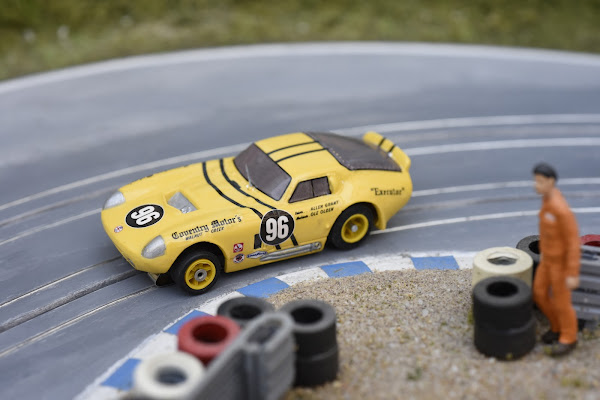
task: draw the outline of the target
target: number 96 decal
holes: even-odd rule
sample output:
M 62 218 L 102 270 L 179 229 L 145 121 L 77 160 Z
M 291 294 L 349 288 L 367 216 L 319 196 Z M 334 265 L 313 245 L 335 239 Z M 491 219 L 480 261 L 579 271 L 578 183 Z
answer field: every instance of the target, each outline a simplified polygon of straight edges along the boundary
M 162 207 L 158 205 L 148 204 L 137 207 L 129 212 L 126 217 L 126 222 L 128 226 L 135 228 L 142 228 L 150 226 L 158 222 L 163 216 L 164 212 Z
M 271 210 L 263 216 L 260 229 L 260 237 L 263 242 L 268 245 L 277 245 L 285 241 L 293 234 L 295 223 L 292 215 L 285 211 L 281 210 Z

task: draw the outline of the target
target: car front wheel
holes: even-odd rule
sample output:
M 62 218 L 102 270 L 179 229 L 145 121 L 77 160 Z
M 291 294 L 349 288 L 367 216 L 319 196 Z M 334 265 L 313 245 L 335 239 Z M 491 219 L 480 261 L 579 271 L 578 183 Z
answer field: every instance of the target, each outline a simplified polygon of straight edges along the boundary
M 330 244 L 339 249 L 347 250 L 357 247 L 367 236 L 373 225 L 373 211 L 366 205 L 362 204 L 358 204 L 348 208 L 338 217 L 331 230 L 329 237 Z
M 198 251 L 185 254 L 177 260 L 170 270 L 172 278 L 177 285 L 186 292 L 195 295 L 207 292 L 215 283 L 218 279 L 220 273 L 221 265 L 217 256 L 207 251 Z

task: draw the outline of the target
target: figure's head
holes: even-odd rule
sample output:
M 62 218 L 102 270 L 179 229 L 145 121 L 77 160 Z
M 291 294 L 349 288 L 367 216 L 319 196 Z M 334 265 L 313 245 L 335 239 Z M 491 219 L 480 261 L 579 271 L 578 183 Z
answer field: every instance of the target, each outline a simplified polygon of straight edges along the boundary
M 538 194 L 543 195 L 547 194 L 554 188 L 556 183 L 558 179 L 557 173 L 553 167 L 545 163 L 539 163 L 534 167 L 533 172 L 535 180 L 535 189 Z

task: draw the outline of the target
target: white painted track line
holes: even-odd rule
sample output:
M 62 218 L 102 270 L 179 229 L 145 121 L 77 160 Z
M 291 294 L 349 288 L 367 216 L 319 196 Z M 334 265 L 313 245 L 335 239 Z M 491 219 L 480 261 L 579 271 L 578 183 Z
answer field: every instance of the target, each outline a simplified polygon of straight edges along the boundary
M 371 232 L 373 235 L 425 228 L 436 226 L 446 225 L 470 222 L 499 219 L 523 217 L 537 216 L 539 214 L 539 210 L 529 210 L 527 211 L 520 211 L 479 215 L 460 217 L 445 219 L 429 221 L 418 223 L 395 227 Z M 590 207 L 588 208 L 572 208 L 572 211 L 577 214 L 591 214 L 600 213 L 600 207 Z
M 34 194 L 0 205 L 0 211 L 46 197 L 89 185 L 135 173 L 162 167 L 166 167 L 185 162 L 191 162 L 206 158 L 212 158 L 238 152 L 247 147 L 249 143 L 222 147 L 159 160 L 109 172 L 63 185 Z M 574 124 L 600 123 L 600 114 L 561 114 L 557 115 L 498 116 L 465 118 L 459 119 L 461 127 L 475 127 L 508 124 L 516 125 L 569 123 Z M 403 126 L 410 126 L 410 130 L 429 129 L 433 125 L 442 125 L 455 119 L 412 121 L 393 124 L 393 131 L 404 130 Z M 408 152 L 412 151 L 417 153 L 412 155 L 433 154 L 436 147 L 438 152 L 451 151 L 458 151 L 460 144 L 455 145 L 445 145 L 456 147 L 433 146 L 409 149 L 404 149 Z M 562 139 L 537 139 L 531 141 L 536 143 L 540 140 L 556 141 L 561 140 L 568 144 L 571 139 L 564 138 Z M 480 151 L 493 148 L 486 148 L 485 141 L 478 145 L 472 144 L 474 150 L 477 145 Z M 362 133 L 377 127 L 377 125 L 360 127 Z M 600 139 L 594 138 L 580 138 L 583 147 L 585 140 L 591 140 L 593 144 Z M 502 142 L 490 142 L 500 146 Z M 515 142 L 514 146 L 519 146 Z
M 593 67 L 600 67 L 600 57 L 591 54 L 533 49 L 468 45 L 413 43 L 358 42 L 321 42 L 319 43 L 271 44 L 194 50 L 132 57 L 79 66 L 7 81 L 0 84 L 0 95 L 45 85 L 100 75 L 135 70 L 215 61 L 272 58 L 319 56 L 327 57 L 348 55 L 353 56 L 398 56 L 448 58 L 459 59 L 470 58 L 484 60 L 524 61 Z

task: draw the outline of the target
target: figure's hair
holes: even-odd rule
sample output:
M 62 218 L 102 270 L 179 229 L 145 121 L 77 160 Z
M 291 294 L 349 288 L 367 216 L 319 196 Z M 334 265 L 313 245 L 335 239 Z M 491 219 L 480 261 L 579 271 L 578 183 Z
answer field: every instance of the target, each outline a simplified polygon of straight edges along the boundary
M 557 180 L 558 182 L 558 176 L 555 169 L 553 167 L 546 163 L 539 163 L 534 167 L 533 172 L 534 175 L 540 175 L 544 176 L 548 178 L 554 178 L 556 182 Z

